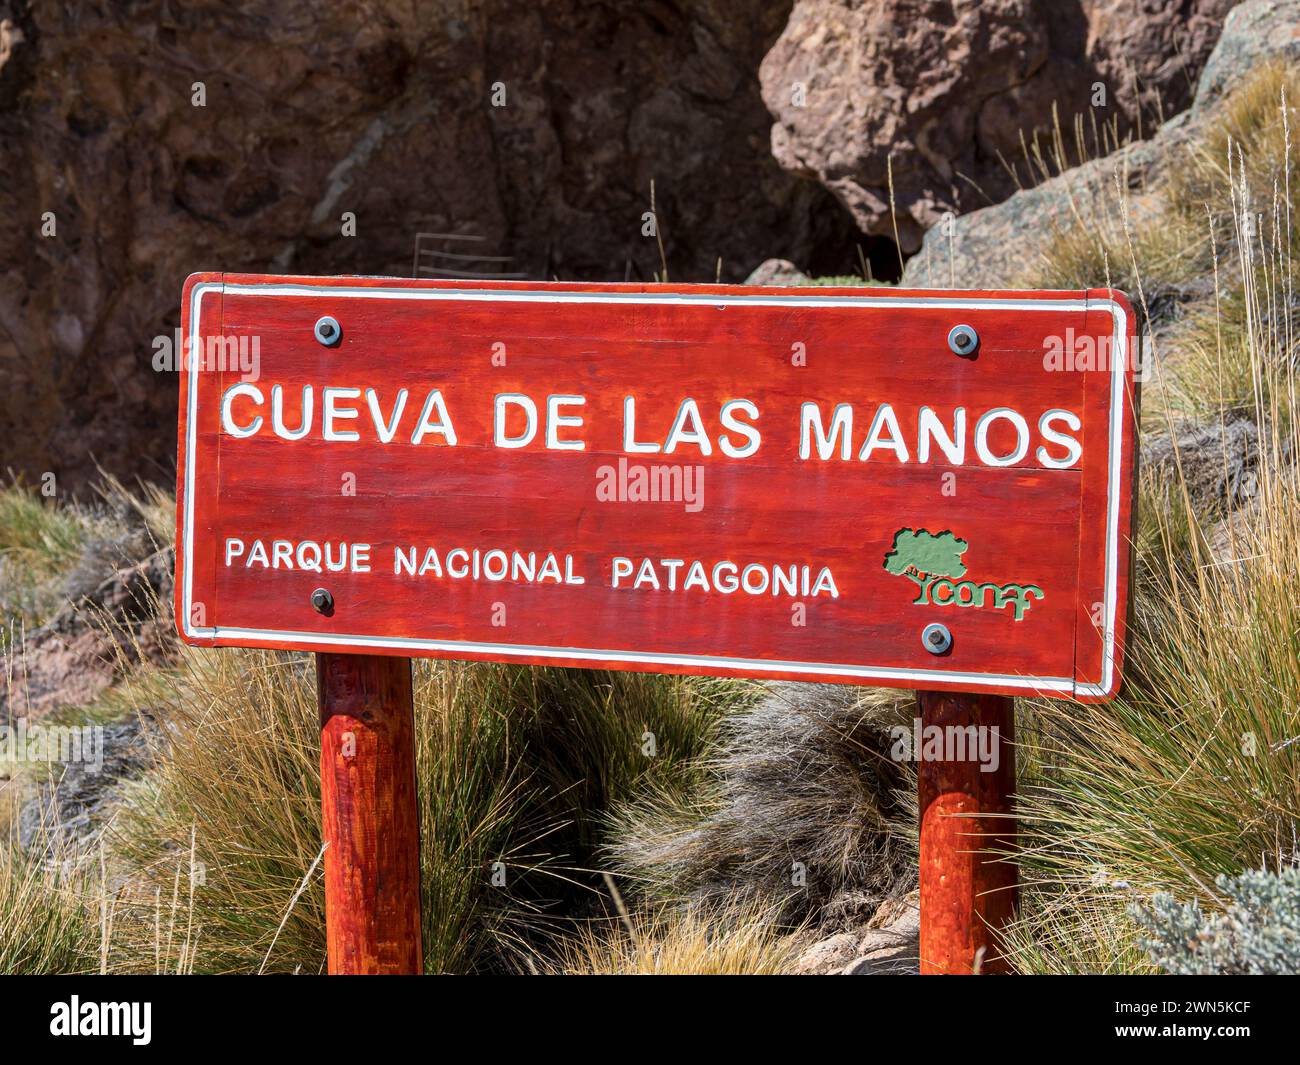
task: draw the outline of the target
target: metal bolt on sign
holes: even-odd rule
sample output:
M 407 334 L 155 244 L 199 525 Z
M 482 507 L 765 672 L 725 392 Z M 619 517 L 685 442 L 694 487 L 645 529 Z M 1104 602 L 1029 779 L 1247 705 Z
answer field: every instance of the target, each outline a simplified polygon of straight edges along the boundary
M 945 653 L 952 647 L 953 639 L 950 630 L 941 623 L 929 623 L 922 630 L 922 643 L 926 650 L 935 655 L 941 655 Z
M 323 316 L 315 323 L 314 334 L 320 344 L 329 347 L 336 346 L 340 341 L 342 333 L 340 323 L 333 316 Z
M 334 600 L 332 595 L 327 589 L 321 588 L 316 588 L 311 594 L 311 603 L 314 609 L 319 613 L 324 614 L 328 614 L 332 612 L 334 605 Z
M 958 356 L 966 357 L 975 353 L 979 345 L 979 338 L 977 332 L 970 325 L 960 324 L 951 329 L 948 336 L 948 343 L 951 351 Z

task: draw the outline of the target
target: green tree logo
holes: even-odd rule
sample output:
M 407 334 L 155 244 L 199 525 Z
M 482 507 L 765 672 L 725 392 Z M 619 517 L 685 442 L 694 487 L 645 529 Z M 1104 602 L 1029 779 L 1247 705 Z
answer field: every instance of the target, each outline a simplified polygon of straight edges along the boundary
M 895 534 L 892 550 L 884 557 L 884 568 L 890 574 L 908 577 L 918 585 L 919 591 L 915 603 L 926 603 L 926 587 L 936 577 L 959 579 L 968 571 L 961 557 L 969 546 L 968 542 L 955 536 L 951 531 L 932 533 L 924 529 L 903 528 Z

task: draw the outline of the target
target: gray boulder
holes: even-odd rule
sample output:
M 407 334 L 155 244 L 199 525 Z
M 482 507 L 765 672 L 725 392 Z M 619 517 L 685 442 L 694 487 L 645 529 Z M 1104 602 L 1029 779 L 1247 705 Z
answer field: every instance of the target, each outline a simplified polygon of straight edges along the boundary
M 774 118 L 771 153 L 786 171 L 814 179 L 837 197 L 863 234 L 897 241 L 904 253 L 915 252 L 924 229 L 943 217 L 1010 194 L 1017 184 L 1002 161 L 1017 156 L 1021 135 L 1049 134 L 1058 106 L 1067 127 L 1073 114 L 1087 111 L 1099 88 L 1105 90 L 1104 117 L 1120 134 L 1150 126 L 1156 113 L 1182 111 L 1234 0 L 985 0 L 979 3 L 936 3 L 926 0 L 796 0 L 781 36 L 764 58 L 759 73 L 764 102 Z
M 1221 37 L 1201 74 L 1192 106 L 1192 113 L 1200 114 L 1212 107 L 1235 82 L 1262 62 L 1277 58 L 1300 62 L 1300 0 L 1249 0 L 1235 8 L 1228 14 Z
M 854 930 L 840 932 L 815 942 L 805 949 L 791 971 L 799 975 L 895 975 L 916 974 L 919 970 L 919 936 L 920 926 L 919 891 L 913 890 L 907 895 L 884 900 L 865 923 Z
M 152 763 L 148 736 L 156 726 L 150 721 L 137 717 L 108 725 L 42 726 L 47 744 L 57 743 L 55 737 L 76 727 L 80 732 L 80 742 L 85 754 L 80 759 L 51 760 L 43 779 L 38 778 L 37 794 L 22 805 L 18 820 L 18 839 L 24 848 L 47 848 L 56 854 L 69 841 L 82 845 L 93 842 L 106 824 L 124 783 L 139 778 Z
M 799 286 L 809 284 L 811 279 L 793 263 L 785 259 L 774 258 L 765 260 L 748 275 L 743 284 L 754 286 Z

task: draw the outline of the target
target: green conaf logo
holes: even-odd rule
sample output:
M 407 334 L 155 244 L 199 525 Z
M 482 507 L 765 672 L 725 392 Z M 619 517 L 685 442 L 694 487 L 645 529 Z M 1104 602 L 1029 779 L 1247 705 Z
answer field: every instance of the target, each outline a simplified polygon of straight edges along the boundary
M 988 606 L 998 609 L 1012 607 L 1016 621 L 1022 620 L 1033 599 L 1043 600 L 1044 590 L 1036 585 L 1015 583 L 1003 585 L 963 580 L 968 570 L 962 558 L 970 544 L 949 531 L 934 533 L 924 529 L 903 528 L 896 533 L 892 547 L 883 560 L 887 573 L 907 577 L 919 587 L 915 604 L 982 608 Z

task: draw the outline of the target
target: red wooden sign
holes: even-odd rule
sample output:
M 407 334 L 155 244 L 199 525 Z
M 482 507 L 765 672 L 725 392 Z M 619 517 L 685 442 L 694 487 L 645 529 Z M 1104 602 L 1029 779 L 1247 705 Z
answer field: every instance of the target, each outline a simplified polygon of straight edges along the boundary
M 1135 388 L 1131 362 L 1133 315 L 1124 296 L 1104 290 L 1026 293 L 429 281 L 199 274 L 185 284 L 179 433 L 177 619 L 187 642 L 797 679 L 1104 700 L 1119 688 L 1127 598 Z

